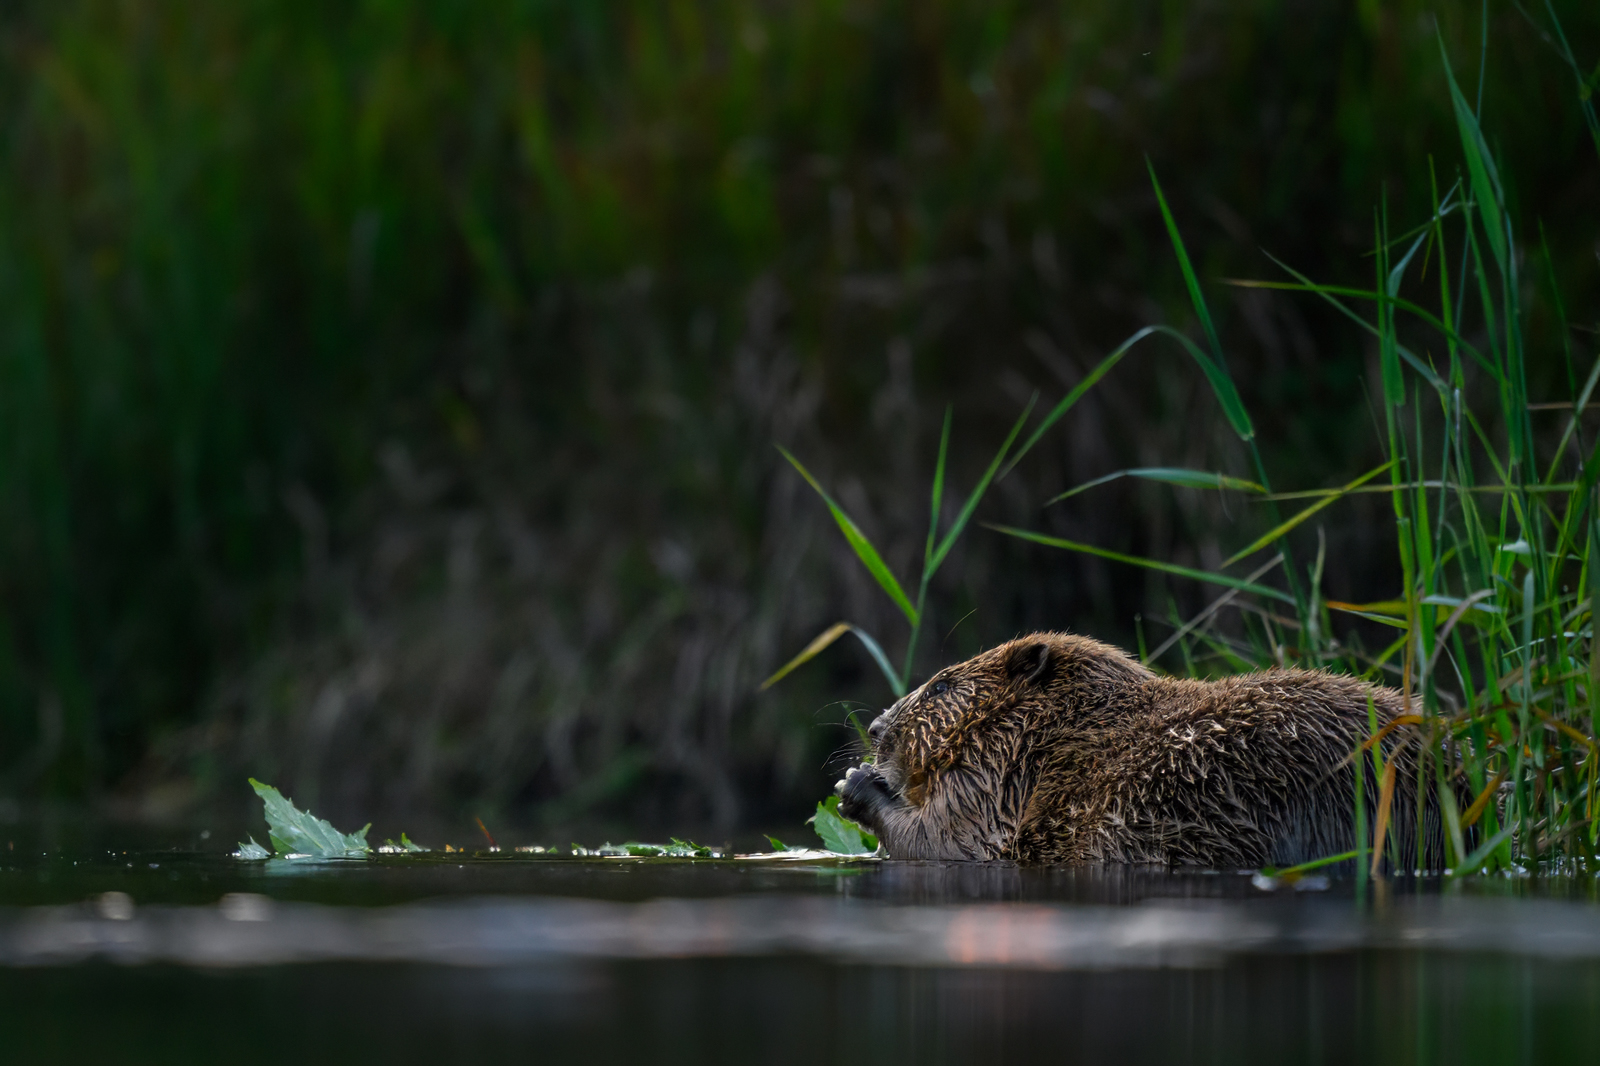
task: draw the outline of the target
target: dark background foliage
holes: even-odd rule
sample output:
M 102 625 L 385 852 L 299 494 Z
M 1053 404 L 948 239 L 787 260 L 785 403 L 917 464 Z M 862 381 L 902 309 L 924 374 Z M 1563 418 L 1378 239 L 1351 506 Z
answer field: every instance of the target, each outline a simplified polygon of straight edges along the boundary
M 1428 217 L 1430 155 L 1443 190 L 1460 166 L 1435 26 L 1469 94 L 1479 82 L 1479 5 L 1291 0 L 1149 4 L 907 0 L 623 3 L 17 0 L 0 26 L 0 794 L 117 799 L 157 812 L 236 790 L 249 771 L 330 812 L 479 810 L 554 824 L 592 816 L 632 826 L 789 824 L 826 788 L 847 699 L 881 704 L 888 690 L 856 645 L 841 645 L 765 694 L 757 684 L 829 622 L 854 620 L 899 654 L 906 629 L 772 444 L 804 458 L 906 577 L 920 553 L 939 420 L 953 406 L 952 492 L 964 493 L 1032 393 L 1052 402 L 1139 325 L 1192 319 L 1144 166 L 1149 155 L 1183 225 L 1277 488 L 1334 485 L 1372 466 L 1378 451 L 1367 401 L 1372 355 L 1359 331 L 1314 299 L 1223 286 L 1223 278 L 1281 276 L 1262 248 L 1322 280 L 1370 285 L 1374 209 L 1403 229 Z M 1260 504 L 1125 480 L 1040 511 L 1061 489 L 1125 466 L 1164 465 L 1252 473 L 1203 380 L 1178 349 L 1153 345 L 1133 354 L 987 499 L 982 516 L 1139 554 L 1213 567 L 1264 525 Z M 1540 238 L 1574 323 L 1600 319 L 1596 164 L 1572 77 L 1531 18 L 1501 2 L 1490 5 L 1483 113 L 1524 227 L 1537 396 L 1570 397 Z M 1202 601 L 1198 589 L 973 530 L 936 582 L 923 670 L 1033 627 L 1074 628 L 1121 642 Z M 1356 500 L 1327 512 L 1328 595 L 1349 600 L 1390 595 L 1396 570 L 1382 502 Z M 1600 9 L 1556 4 L 1580 62 L 1600 58 Z M 1595 334 L 1569 337 L 1586 368 Z

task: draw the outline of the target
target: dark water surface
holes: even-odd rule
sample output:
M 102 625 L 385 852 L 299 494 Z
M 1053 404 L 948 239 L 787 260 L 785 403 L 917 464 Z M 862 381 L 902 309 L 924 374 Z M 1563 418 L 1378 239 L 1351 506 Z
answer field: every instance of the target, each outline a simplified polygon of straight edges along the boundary
M 0 841 L 0 1039 L 6 1061 L 225 1062 L 333 1061 L 724 1062 L 1586 1062 L 1600 1060 L 1600 910 L 1592 878 L 1487 878 L 1451 886 L 1434 881 L 1381 883 L 1360 897 L 1349 879 L 1263 892 L 1248 873 L 876 862 L 587 859 L 520 854 L 435 854 L 328 863 L 235 861 L 226 840 L 155 839 L 111 831 L 46 844 L 33 837 Z

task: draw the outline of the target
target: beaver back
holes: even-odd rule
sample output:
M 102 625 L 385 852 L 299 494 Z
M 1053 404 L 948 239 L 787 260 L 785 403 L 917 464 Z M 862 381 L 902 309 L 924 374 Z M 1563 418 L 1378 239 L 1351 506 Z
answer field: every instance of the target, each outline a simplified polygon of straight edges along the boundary
M 1372 730 L 1391 724 L 1405 710 L 1400 692 L 1321 671 L 1279 669 L 1213 681 L 1159 678 L 1116 648 L 1084 637 L 1042 632 L 1008 643 L 935 675 L 872 723 L 875 762 L 844 782 L 847 811 L 878 831 L 892 857 L 1007 859 L 1031 862 L 1144 862 L 1214 866 L 1288 865 L 1354 849 L 1355 836 L 1355 749 Z M 1396 783 L 1389 830 L 1407 867 L 1417 854 L 1417 735 L 1398 727 L 1380 745 Z M 1441 864 L 1443 832 L 1433 788 L 1425 788 L 1422 830 L 1424 864 Z M 1360 759 L 1369 826 L 1382 785 L 1368 757 Z

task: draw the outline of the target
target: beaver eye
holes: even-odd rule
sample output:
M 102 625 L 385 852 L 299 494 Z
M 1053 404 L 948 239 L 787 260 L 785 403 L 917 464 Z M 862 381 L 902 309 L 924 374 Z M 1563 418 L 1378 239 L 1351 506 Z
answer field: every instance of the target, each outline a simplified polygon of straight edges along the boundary
M 945 681 L 938 681 L 930 689 L 932 695 L 939 695 L 945 693 L 949 687 Z

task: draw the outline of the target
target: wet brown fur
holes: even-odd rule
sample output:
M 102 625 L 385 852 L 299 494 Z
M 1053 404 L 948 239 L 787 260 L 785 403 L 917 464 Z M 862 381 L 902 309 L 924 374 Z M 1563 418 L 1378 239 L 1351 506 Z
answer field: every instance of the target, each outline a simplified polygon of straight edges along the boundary
M 1079 636 L 1042 632 L 1003 645 L 933 676 L 872 723 L 874 763 L 853 769 L 841 785 L 841 812 L 874 830 L 894 858 L 1182 864 L 1234 868 L 1300 863 L 1354 849 L 1354 747 L 1369 734 L 1369 702 L 1380 729 L 1404 711 L 1401 693 L 1327 672 L 1280 669 L 1212 681 L 1160 678 L 1114 647 Z M 1398 759 L 1390 828 L 1405 869 L 1415 864 L 1417 736 L 1399 727 L 1381 743 L 1385 759 Z M 1425 865 L 1442 866 L 1442 834 L 1434 791 L 1430 786 L 1423 821 Z M 1366 756 L 1363 760 L 1368 826 L 1374 825 L 1380 785 Z

